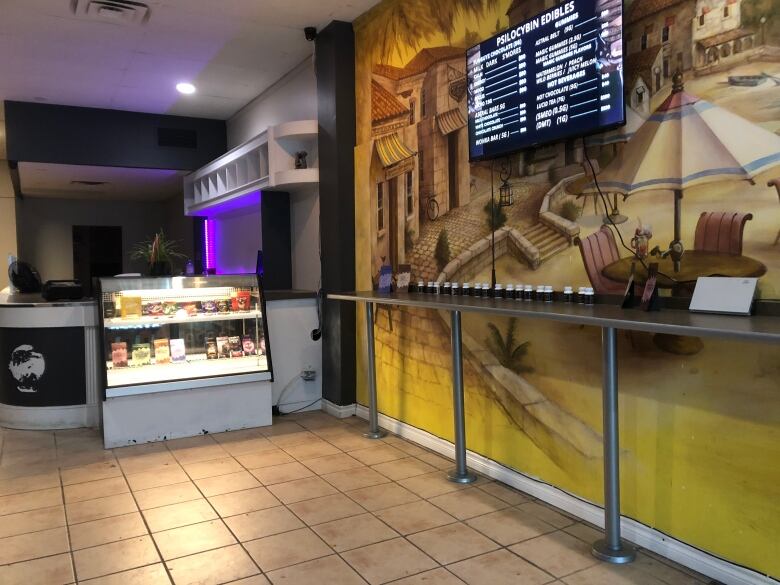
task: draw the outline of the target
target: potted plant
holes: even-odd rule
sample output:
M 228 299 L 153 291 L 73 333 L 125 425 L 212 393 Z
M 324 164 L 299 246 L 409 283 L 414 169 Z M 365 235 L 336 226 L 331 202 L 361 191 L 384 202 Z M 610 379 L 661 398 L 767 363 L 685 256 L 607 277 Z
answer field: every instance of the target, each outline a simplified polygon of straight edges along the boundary
M 131 252 L 131 259 L 136 260 L 142 260 L 148 264 L 150 276 L 170 276 L 172 273 L 172 262 L 176 259 L 182 259 L 186 257 L 177 250 L 177 242 L 169 239 L 165 236 L 164 232 L 161 228 L 154 236 L 135 245 Z

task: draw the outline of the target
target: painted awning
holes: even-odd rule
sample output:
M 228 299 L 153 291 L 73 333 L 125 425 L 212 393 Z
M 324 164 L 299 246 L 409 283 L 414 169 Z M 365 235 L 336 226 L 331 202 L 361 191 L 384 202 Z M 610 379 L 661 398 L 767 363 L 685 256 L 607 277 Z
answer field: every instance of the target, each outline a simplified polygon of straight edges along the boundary
M 437 115 L 436 119 L 439 129 L 443 135 L 446 135 L 457 130 L 464 127 L 467 122 L 461 111 L 461 109 L 456 107 L 441 114 Z
M 377 138 L 375 143 L 376 149 L 381 161 L 383 167 L 388 168 L 404 160 L 414 156 L 416 153 L 404 145 L 397 133 L 391 133 Z

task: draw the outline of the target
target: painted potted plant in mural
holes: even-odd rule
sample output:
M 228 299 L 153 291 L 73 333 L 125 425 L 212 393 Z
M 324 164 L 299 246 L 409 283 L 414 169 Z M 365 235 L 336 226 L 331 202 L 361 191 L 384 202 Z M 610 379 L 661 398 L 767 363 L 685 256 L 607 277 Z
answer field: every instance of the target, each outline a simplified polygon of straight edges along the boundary
M 131 253 L 131 259 L 146 262 L 150 276 L 170 276 L 173 272 L 173 261 L 186 258 L 178 250 L 178 242 L 170 239 L 166 236 L 163 229 L 160 229 L 154 236 L 136 244 Z

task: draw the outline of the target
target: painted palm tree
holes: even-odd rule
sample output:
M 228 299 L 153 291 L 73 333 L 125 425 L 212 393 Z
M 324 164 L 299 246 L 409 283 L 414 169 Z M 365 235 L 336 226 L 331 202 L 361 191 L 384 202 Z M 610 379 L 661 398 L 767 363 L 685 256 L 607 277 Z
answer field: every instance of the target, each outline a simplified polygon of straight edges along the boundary
M 507 320 L 506 334 L 503 336 L 497 326 L 493 323 L 488 323 L 488 327 L 490 332 L 486 340 L 486 344 L 490 350 L 502 366 L 518 374 L 525 372 L 530 372 L 534 369 L 523 364 L 523 360 L 527 353 L 530 341 L 517 344 L 515 332 L 516 322 L 516 318 L 511 318 Z
M 371 17 L 366 20 L 362 32 L 366 38 L 376 39 L 374 46 L 380 61 L 387 62 L 400 47 L 405 46 L 417 49 L 429 38 L 437 34 L 444 34 L 449 40 L 455 32 L 455 20 L 464 15 L 479 18 L 484 17 L 488 10 L 499 5 L 500 0 L 395 0 L 388 2 L 382 2 L 371 11 Z

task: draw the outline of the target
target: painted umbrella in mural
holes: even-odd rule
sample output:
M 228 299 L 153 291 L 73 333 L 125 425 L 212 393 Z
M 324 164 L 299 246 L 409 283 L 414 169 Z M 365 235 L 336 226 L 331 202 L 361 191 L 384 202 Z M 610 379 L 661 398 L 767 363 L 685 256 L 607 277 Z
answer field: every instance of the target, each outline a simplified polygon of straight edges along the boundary
M 621 193 L 624 198 L 645 191 L 669 190 L 674 193 L 674 238 L 668 251 L 678 272 L 684 249 L 681 239 L 681 200 L 685 189 L 699 185 L 730 180 L 743 180 L 752 181 L 754 177 L 780 164 L 780 137 L 728 111 L 684 92 L 682 76 L 679 72 L 675 75 L 672 93 L 636 132 L 615 159 L 598 174 L 598 184 L 604 191 Z M 582 192 L 597 192 L 597 186 L 590 182 Z

